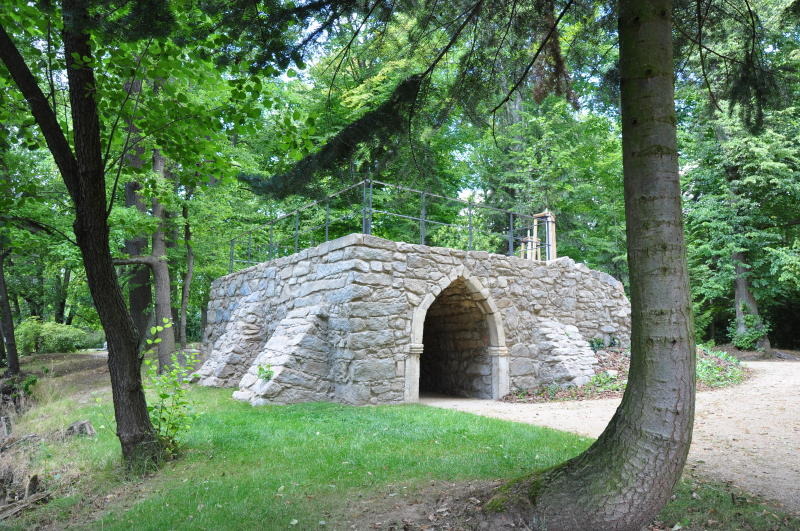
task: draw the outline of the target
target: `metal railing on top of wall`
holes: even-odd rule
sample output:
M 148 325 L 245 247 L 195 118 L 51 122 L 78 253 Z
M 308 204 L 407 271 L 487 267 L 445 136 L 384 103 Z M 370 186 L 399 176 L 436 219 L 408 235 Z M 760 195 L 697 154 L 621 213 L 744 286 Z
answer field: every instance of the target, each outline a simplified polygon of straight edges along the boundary
M 536 214 L 529 214 L 496 208 L 482 203 L 454 198 L 371 179 L 365 179 L 322 199 L 308 203 L 297 209 L 274 218 L 261 226 L 238 235 L 229 241 L 229 272 L 293 253 L 354 232 L 375 235 L 386 239 L 470 250 L 481 250 L 518 256 L 533 260 L 551 260 L 556 258 L 555 216 L 547 211 Z

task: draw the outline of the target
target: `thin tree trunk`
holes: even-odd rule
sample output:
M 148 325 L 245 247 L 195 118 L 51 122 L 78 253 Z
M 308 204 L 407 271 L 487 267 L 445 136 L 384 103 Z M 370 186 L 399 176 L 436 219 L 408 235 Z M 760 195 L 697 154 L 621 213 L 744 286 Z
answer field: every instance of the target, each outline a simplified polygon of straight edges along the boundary
M 183 278 L 182 287 L 180 312 L 179 323 L 179 339 L 181 348 L 185 349 L 187 344 L 186 331 L 187 313 L 194 266 L 194 255 L 191 243 L 191 228 L 189 218 L 188 206 L 184 204 L 182 209 L 182 213 L 184 220 L 184 242 L 186 249 L 186 272 Z
M 694 370 L 695 358 L 678 174 L 674 104 L 671 23 L 672 6 L 670 0 L 620 0 L 619 22 L 623 151 L 628 252 L 630 270 L 632 315 L 631 362 L 629 381 L 623 400 L 605 431 L 586 452 L 538 478 L 534 484 L 533 526 L 547 530 L 604 529 L 637 530 L 645 526 L 667 502 L 683 468 L 691 440 L 694 411 Z
M 134 264 L 129 271 L 128 288 L 128 299 L 130 311 L 136 327 L 139 333 L 139 346 L 144 345 L 144 341 L 148 331 L 151 318 L 152 290 L 149 265 Z M 125 186 L 125 204 L 129 207 L 134 206 L 141 212 L 145 212 L 146 208 L 138 193 L 140 186 L 138 182 L 128 182 Z M 147 241 L 145 237 L 138 236 L 125 241 L 125 252 L 131 256 L 138 256 L 143 254 L 147 246 Z
M 152 239 L 152 255 L 153 259 L 150 263 L 153 271 L 156 303 L 156 324 L 162 325 L 168 322 L 174 322 L 172 318 L 170 277 L 167 256 L 166 240 L 167 220 L 166 211 L 159 201 L 154 198 L 152 204 L 153 216 L 160 220 L 158 228 L 154 233 Z M 160 336 L 161 341 L 158 345 L 159 372 L 165 370 L 171 363 L 171 357 L 175 350 L 175 336 L 173 327 L 167 327 Z M 153 171 L 163 179 L 165 175 L 165 157 L 157 150 L 153 151 Z
M 110 252 L 104 167 L 96 95 L 96 82 L 92 67 L 77 65 L 72 58 L 77 57 L 92 59 L 93 55 L 88 30 L 90 24 L 87 0 L 63 0 L 62 5 L 64 54 L 68 61 L 67 74 L 73 130 L 74 153 L 53 111 L 21 54 L 2 25 L 0 25 L 0 58 L 28 103 L 75 206 L 74 232 L 81 252 L 91 294 L 108 342 L 108 360 L 117 431 L 123 455 L 129 463 L 160 459 L 162 449 L 156 438 L 149 416 L 141 381 L 141 362 L 138 356 L 138 335 L 124 301 Z
M 64 323 L 66 303 L 71 276 L 71 269 L 67 266 L 64 271 L 63 278 L 59 277 L 58 278 L 55 307 L 54 310 L 54 321 L 57 323 Z
M 6 350 L 5 346 L 4 335 L 2 324 L 2 319 L 0 319 L 0 366 L 7 366 L 8 362 L 6 354 Z
M 15 335 L 14 325 L 11 312 L 6 285 L 4 268 L 5 260 L 9 253 L 0 242 L 0 328 L 2 331 L 2 338 L 5 345 L 5 356 L 8 362 L 8 367 L 7 374 L 11 376 L 19 374 L 20 370 Z
M 732 257 L 735 268 L 734 292 L 735 304 L 736 329 L 738 334 L 745 334 L 748 330 L 748 326 L 746 322 L 746 315 L 752 315 L 760 319 L 759 308 L 750 288 L 750 283 L 748 277 L 749 269 L 743 252 L 733 252 Z M 765 334 L 756 341 L 756 348 L 760 351 L 767 353 L 771 352 L 771 345 L 768 336 Z

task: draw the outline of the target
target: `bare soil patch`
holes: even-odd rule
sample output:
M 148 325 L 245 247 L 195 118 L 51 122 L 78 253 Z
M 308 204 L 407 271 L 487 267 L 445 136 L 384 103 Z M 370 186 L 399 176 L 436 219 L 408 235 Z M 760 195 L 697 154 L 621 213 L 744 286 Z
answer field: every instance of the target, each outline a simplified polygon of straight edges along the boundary
M 800 414 L 800 363 L 788 361 L 745 362 L 752 371 L 751 379 L 745 384 L 716 390 L 712 392 L 700 392 L 697 396 L 694 435 L 688 461 L 700 474 L 722 482 L 728 482 L 744 490 L 775 502 L 787 512 L 800 515 Z M 619 404 L 619 398 L 581 401 L 561 401 L 541 403 L 513 403 L 474 399 L 442 398 L 423 398 L 425 404 L 518 422 L 529 423 L 596 437 L 602 432 Z

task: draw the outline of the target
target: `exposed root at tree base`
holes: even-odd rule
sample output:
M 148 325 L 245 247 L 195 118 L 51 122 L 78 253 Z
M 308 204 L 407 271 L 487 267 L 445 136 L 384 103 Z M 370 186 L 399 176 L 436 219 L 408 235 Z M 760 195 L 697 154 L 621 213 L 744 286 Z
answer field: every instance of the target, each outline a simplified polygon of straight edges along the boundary
M 440 481 L 432 481 L 427 485 L 419 487 L 392 486 L 375 497 L 351 502 L 342 523 L 342 528 L 415 531 L 420 530 L 465 530 L 529 529 L 525 521 L 530 512 L 530 504 L 527 497 L 532 481 L 531 476 L 510 482 L 496 480 L 455 483 Z

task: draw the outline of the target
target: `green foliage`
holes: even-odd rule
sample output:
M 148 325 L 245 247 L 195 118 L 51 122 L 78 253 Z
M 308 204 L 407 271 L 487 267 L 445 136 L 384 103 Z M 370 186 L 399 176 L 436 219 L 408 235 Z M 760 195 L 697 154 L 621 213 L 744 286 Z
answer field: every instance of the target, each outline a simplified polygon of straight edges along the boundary
M 265 381 L 271 380 L 274 375 L 274 372 L 271 365 L 267 364 L 268 365 L 259 365 L 257 369 L 257 374 L 259 378 Z
M 172 353 L 171 364 L 160 371 L 156 360 L 148 359 L 144 361 L 146 377 L 144 383 L 145 389 L 151 393 L 147 407 L 150 418 L 158 438 L 169 456 L 176 456 L 181 446 L 182 438 L 190 428 L 196 416 L 188 396 L 190 376 L 198 362 L 197 355 L 193 353 Z M 153 346 L 160 342 L 160 338 L 147 339 L 148 349 L 144 355 L 153 355 Z M 165 323 L 165 325 L 152 327 L 153 333 L 160 333 L 172 323 Z
M 33 393 L 33 387 L 38 383 L 38 379 L 35 375 L 29 374 L 20 382 L 19 387 L 23 394 L 30 397 Z
M 605 347 L 605 342 L 601 337 L 596 337 L 589 340 L 589 346 L 595 353 L 601 350 Z
M 739 360 L 732 356 L 722 351 L 715 351 L 705 347 L 698 347 L 698 353 L 696 371 L 697 380 L 702 383 L 710 387 L 721 387 L 736 384 L 743 381 L 745 374 L 743 369 Z
M 598 392 L 613 391 L 623 391 L 627 383 L 627 380 L 620 380 L 617 375 L 612 374 L 606 371 L 594 375 L 586 386 Z
M 102 334 L 95 331 L 89 332 L 73 326 L 50 322 L 43 322 L 37 317 L 29 317 L 21 322 L 15 329 L 15 334 L 20 352 L 24 354 L 40 353 L 71 352 L 96 346 L 104 340 Z
M 746 313 L 744 316 L 744 321 L 745 327 L 744 331 L 739 331 L 735 320 L 731 321 L 728 331 L 732 343 L 741 350 L 756 350 L 758 347 L 758 341 L 769 333 L 771 327 L 769 323 L 763 320 L 760 316 Z

